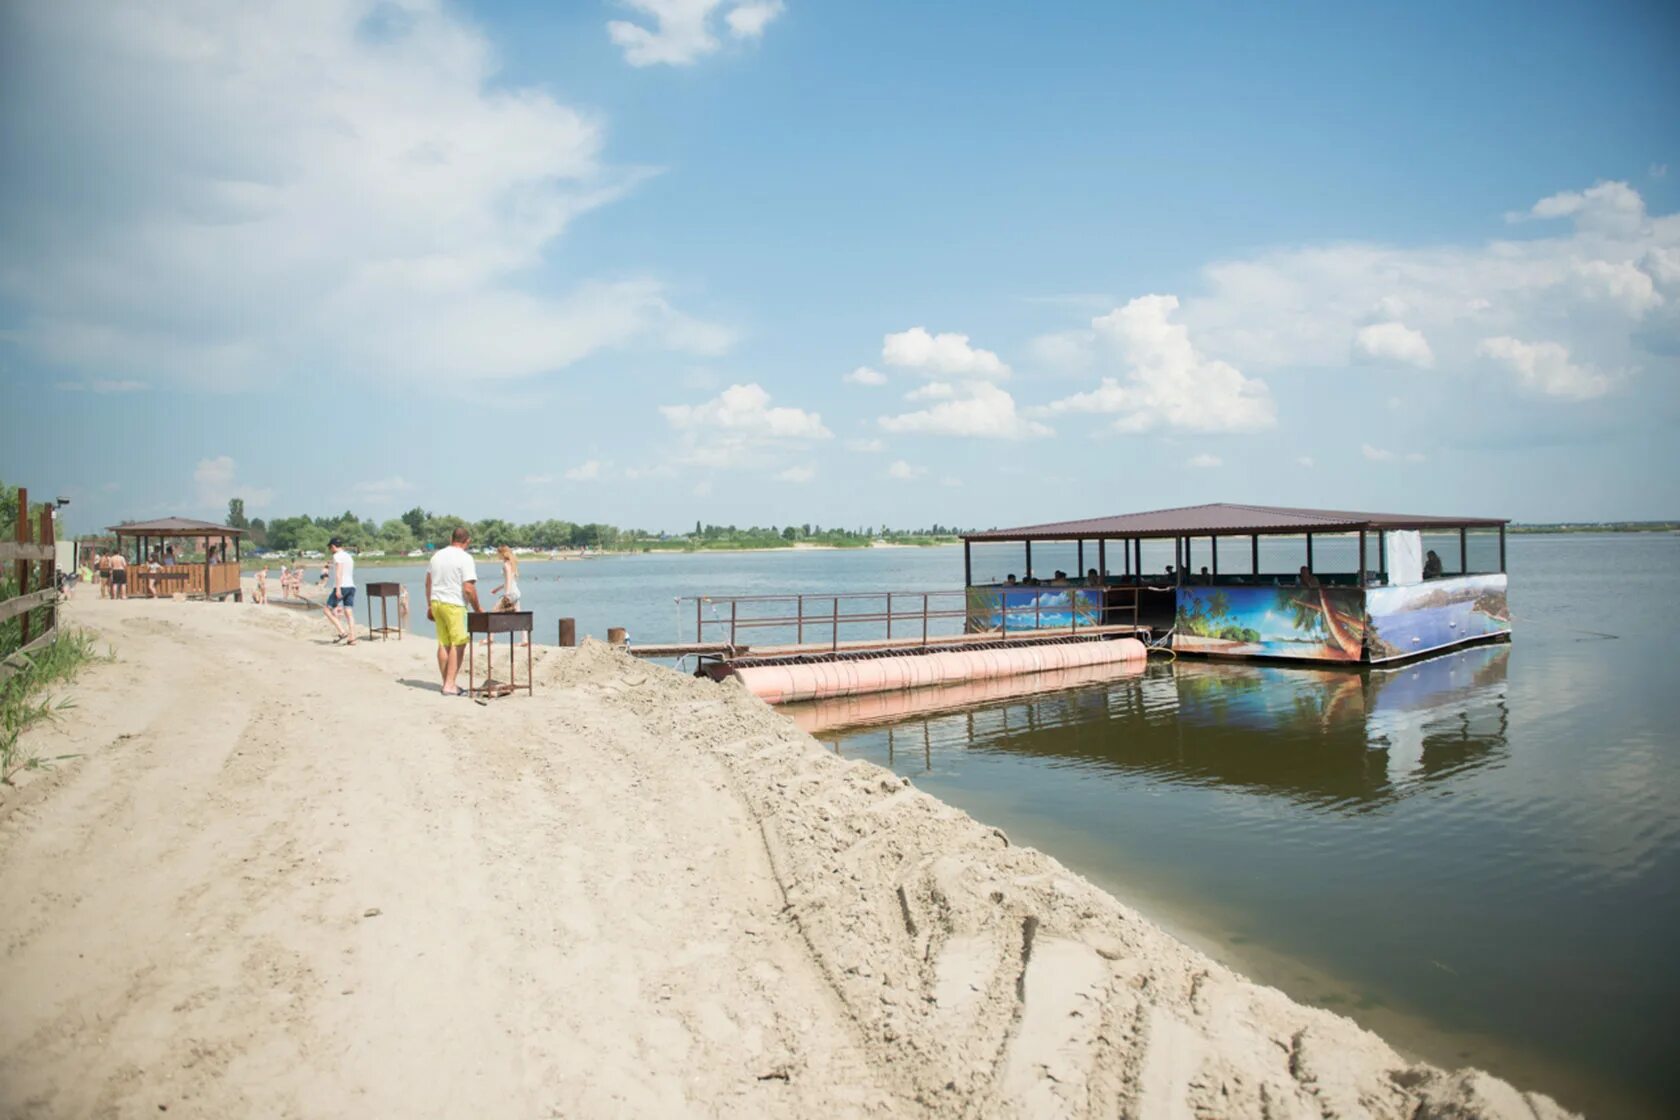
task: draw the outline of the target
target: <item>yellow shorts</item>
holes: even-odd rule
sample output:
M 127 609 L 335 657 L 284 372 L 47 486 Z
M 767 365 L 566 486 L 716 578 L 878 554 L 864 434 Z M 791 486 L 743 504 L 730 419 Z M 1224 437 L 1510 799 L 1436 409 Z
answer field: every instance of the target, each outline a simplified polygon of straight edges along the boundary
M 462 605 L 434 601 L 430 604 L 437 635 L 438 644 L 445 647 L 454 647 L 467 645 L 469 641 L 466 624 L 466 608 Z

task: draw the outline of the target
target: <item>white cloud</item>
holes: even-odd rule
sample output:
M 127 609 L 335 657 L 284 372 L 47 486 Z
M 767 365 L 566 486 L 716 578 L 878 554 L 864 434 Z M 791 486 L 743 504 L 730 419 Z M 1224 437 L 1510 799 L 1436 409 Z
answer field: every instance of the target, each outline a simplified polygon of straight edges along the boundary
M 1025 418 L 1017 411 L 1014 399 L 1008 392 L 988 382 L 974 382 L 959 399 L 945 400 L 926 410 L 879 418 L 878 424 L 883 430 L 894 433 L 913 433 L 1010 439 L 1052 435 L 1048 426 Z
M 351 489 L 358 499 L 376 504 L 385 504 L 399 495 L 412 491 L 415 487 L 401 476 L 397 475 L 379 479 L 358 482 L 352 485 Z
M 851 372 L 843 376 L 842 380 L 848 383 L 871 387 L 885 385 L 888 379 L 884 373 L 867 366 L 859 366 Z
M 901 459 L 891 463 L 887 469 L 888 477 L 897 480 L 906 481 L 916 479 L 926 474 L 926 469 L 919 466 L 914 466 Z
M 1315 459 L 1311 456 L 1301 456 L 1296 459 L 1297 465 L 1306 468 L 1311 468 L 1315 466 Z
M 845 441 L 846 450 L 859 453 L 879 453 L 885 450 L 885 443 L 878 438 L 853 438 Z
M 660 64 L 684 66 L 718 50 L 721 44 L 713 29 L 713 16 L 724 6 L 723 0 L 617 0 L 623 6 L 652 20 L 652 26 L 625 20 L 610 20 L 606 26 L 610 40 L 623 49 L 625 59 L 631 66 L 642 67 Z M 731 37 L 739 40 L 760 39 L 767 25 L 784 10 L 781 0 L 741 0 L 728 6 L 723 18 Z
M 1487 337 L 1547 338 L 1566 348 L 1577 366 L 1619 373 L 1607 390 L 1641 374 L 1680 373 L 1674 357 L 1680 347 L 1680 215 L 1650 216 L 1637 192 L 1623 183 L 1600 184 L 1585 191 L 1557 193 L 1517 216 L 1526 226 L 1522 239 L 1406 248 L 1361 242 L 1284 249 L 1207 266 L 1202 293 L 1185 299 L 1181 315 L 1200 349 L 1252 373 L 1320 369 L 1345 372 L 1361 330 L 1378 318 L 1397 320 L 1424 336 L 1437 367 L 1473 375 L 1488 368 L 1480 347 Z M 1570 222 L 1564 229 L 1551 227 L 1558 218 Z
M 819 414 L 789 407 L 771 407 L 769 393 L 756 383 L 732 385 L 717 397 L 701 404 L 661 406 L 660 410 L 672 426 L 679 429 L 713 428 L 775 438 L 828 438 L 832 433 L 823 425 Z
M 1504 365 L 1525 388 L 1549 396 L 1572 400 L 1582 400 L 1604 395 L 1613 383 L 1609 377 L 1591 368 L 1573 363 L 1567 348 L 1557 342 L 1547 341 L 1531 343 L 1502 336 L 1484 339 L 1478 348 L 1479 353 Z
M 831 438 L 832 433 L 822 422 L 820 414 L 792 407 L 772 406 L 770 394 L 756 383 L 731 385 L 717 397 L 697 405 L 671 405 L 659 407 L 671 427 L 685 434 L 685 460 L 699 465 L 723 467 L 739 466 L 752 461 L 768 446 Z
M 776 474 L 775 478 L 780 481 L 795 484 L 804 484 L 813 480 L 816 475 L 815 467 L 808 465 L 795 465 L 784 469 Z
M 1361 450 L 1364 458 L 1374 462 L 1393 462 L 1402 460 L 1410 462 L 1420 462 L 1425 460 L 1425 456 L 1417 452 L 1400 453 L 1368 444 L 1362 444 Z
M 1220 457 L 1210 454 L 1202 453 L 1191 457 L 1188 461 L 1189 466 L 1195 468 L 1214 468 L 1224 465 Z
M 1356 333 L 1354 343 L 1357 350 L 1363 354 L 1380 361 L 1392 361 L 1427 369 L 1434 366 L 1434 355 L 1424 334 L 1399 322 L 1382 322 L 1361 327 Z
M 1180 306 L 1177 298 L 1170 295 L 1142 296 L 1093 321 L 1089 344 L 1108 362 L 1125 366 L 1125 378 L 1104 377 L 1095 390 L 1070 396 L 1037 410 L 1034 414 L 1085 413 L 1116 414 L 1114 428 L 1128 433 L 1163 427 L 1194 431 L 1242 431 L 1268 427 L 1275 423 L 1275 407 L 1265 382 L 1247 377 L 1228 362 L 1208 358 L 1192 343 L 1187 327 L 1171 320 Z
M 142 381 L 125 379 L 96 379 L 80 381 L 60 381 L 56 383 L 56 388 L 67 391 L 83 391 L 101 394 L 120 393 L 143 391 L 149 388 L 148 384 Z
M 928 375 L 966 377 L 994 380 L 1008 379 L 1010 369 L 994 352 L 971 346 L 968 335 L 957 333 L 932 334 L 918 325 L 905 331 L 887 334 L 883 340 L 882 361 L 891 366 L 913 369 Z
M 733 36 L 742 39 L 755 39 L 761 37 L 767 25 L 785 9 L 782 0 L 744 0 L 729 11 L 726 16 L 726 22 Z
M 1520 221 L 1526 218 L 1548 220 L 1570 217 L 1583 229 L 1622 234 L 1631 234 L 1637 231 L 1645 220 L 1645 208 L 1641 196 L 1626 183 L 1617 181 L 1603 181 L 1584 191 L 1563 191 L 1545 198 L 1534 204 L 1526 215 L 1507 215 L 1508 220 Z
M 0 128 L 15 139 L 8 162 L 32 173 L 13 177 L 0 201 L 0 294 L 20 307 L 16 338 L 47 361 L 100 376 L 117 365 L 142 378 L 237 387 L 297 367 L 414 383 L 517 377 L 552 371 L 604 348 L 635 346 L 716 353 L 731 336 L 672 307 L 659 281 L 642 276 L 556 287 L 545 278 L 547 257 L 572 220 L 625 194 L 643 174 L 604 165 L 602 123 L 535 88 L 506 83 L 487 40 L 450 4 L 370 5 L 344 0 L 262 7 L 141 0 L 114 10 L 93 0 L 28 0 L 9 9 L 8 77 L 30 97 L 0 99 Z M 48 129 L 24 125 L 42 104 L 54 107 Z M 104 187 L 65 192 L 64 181 Z
M 947 400 L 955 398 L 958 394 L 956 387 L 950 383 L 937 381 L 927 383 L 905 394 L 905 399 L 912 402 L 927 400 Z
M 1648 169 L 1649 178 L 1658 179 L 1666 178 L 1669 169 L 1667 163 L 1652 163 Z
M 605 466 L 600 460 L 590 459 L 564 471 L 562 476 L 569 481 L 594 481 L 600 479 L 603 475 Z
M 231 456 L 222 455 L 199 460 L 193 473 L 193 500 L 198 510 L 204 513 L 225 512 L 228 502 L 234 498 L 241 498 L 249 512 L 266 508 L 273 496 L 272 488 L 252 487 L 238 480 L 235 460 Z

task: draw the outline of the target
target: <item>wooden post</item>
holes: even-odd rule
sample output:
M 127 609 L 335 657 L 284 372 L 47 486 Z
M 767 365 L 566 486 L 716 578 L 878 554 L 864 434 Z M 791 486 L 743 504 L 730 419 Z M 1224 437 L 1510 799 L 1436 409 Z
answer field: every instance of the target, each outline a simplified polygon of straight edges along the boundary
M 1305 535 L 1306 539 L 1306 562 L 1309 573 L 1313 573 L 1314 569 L 1313 554 L 1313 536 L 1310 532 Z
M 1214 578 L 1218 576 L 1218 558 L 1217 535 L 1210 536 L 1211 574 Z
M 609 627 L 607 632 L 609 644 L 615 646 L 624 646 L 627 642 L 627 632 L 625 628 L 619 627 Z
M 1502 524 L 1499 527 L 1499 557 L 1500 573 L 1505 573 L 1507 569 L 1506 552 L 1506 526 Z
M 1378 573 L 1383 575 L 1386 580 L 1386 533 L 1380 531 L 1377 533 L 1378 551 Z
M 972 586 L 972 575 L 971 542 L 965 539 L 963 543 L 964 551 L 964 565 L 965 587 Z
M 1257 578 L 1260 574 L 1258 534 L 1251 534 L 1251 575 Z
M 1467 555 L 1467 528 L 1461 526 L 1459 530 L 1460 556 L 1460 575 L 1468 574 Z
M 19 486 L 17 493 L 18 502 L 15 532 L 15 540 L 17 544 L 24 545 L 29 544 L 28 501 L 28 490 Z M 29 590 L 30 562 L 21 558 L 16 562 L 15 577 L 19 594 L 27 594 Z M 19 616 L 20 626 L 20 647 L 27 646 L 30 640 L 30 616 L 28 611 Z
M 1185 551 L 1183 539 L 1175 536 L 1175 580 L 1177 585 L 1182 585 L 1183 579 L 1184 553 Z
M 1359 535 L 1358 572 L 1358 586 L 1363 588 L 1365 584 L 1367 563 L 1367 534 L 1365 530 L 1360 530 Z
M 40 513 L 38 539 L 40 543 L 50 548 L 55 546 L 54 520 L 51 506 Z M 43 590 L 56 588 L 56 548 L 49 558 L 41 562 L 41 577 L 38 587 Z M 58 621 L 57 615 L 58 609 L 55 600 L 46 610 L 46 624 L 42 636 L 55 633 Z
M 731 599 L 730 628 L 730 636 L 729 643 L 731 647 L 737 646 L 737 625 L 738 601 Z
M 703 643 L 703 615 L 702 611 L 703 601 L 703 597 L 696 596 L 696 633 L 695 640 L 697 644 Z
M 1099 580 L 1106 581 L 1107 574 L 1106 547 L 1106 539 L 1099 539 L 1098 544 L 1098 562 Z
M 562 648 L 576 647 L 576 618 L 566 617 L 558 620 L 557 644 Z
M 1032 577 L 1032 542 L 1028 539 L 1025 543 L 1025 573 L 1024 578 L 1029 579 Z
M 1086 571 L 1084 560 L 1084 540 L 1080 539 L 1076 545 L 1076 576 L 1081 579 L 1084 578 Z

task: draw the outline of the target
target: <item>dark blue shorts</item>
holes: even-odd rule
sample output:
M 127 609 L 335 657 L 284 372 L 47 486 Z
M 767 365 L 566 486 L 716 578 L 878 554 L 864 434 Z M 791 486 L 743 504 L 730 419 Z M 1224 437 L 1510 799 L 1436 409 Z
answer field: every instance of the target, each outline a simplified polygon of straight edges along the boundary
M 333 608 L 340 607 L 353 608 L 356 589 L 353 587 L 335 588 L 329 595 L 327 602 L 328 607 Z

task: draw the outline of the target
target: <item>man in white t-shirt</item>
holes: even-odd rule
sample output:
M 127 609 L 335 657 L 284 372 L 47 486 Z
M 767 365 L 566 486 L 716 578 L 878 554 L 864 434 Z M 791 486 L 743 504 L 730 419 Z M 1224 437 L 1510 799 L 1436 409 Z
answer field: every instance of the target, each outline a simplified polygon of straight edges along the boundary
M 357 641 L 353 609 L 355 593 L 353 556 L 343 545 L 341 538 L 333 537 L 328 544 L 331 552 L 330 569 L 332 588 L 323 612 L 339 636 L 334 640 L 353 646 Z
M 476 566 L 466 547 L 470 542 L 470 533 L 464 525 L 453 530 L 450 546 L 435 551 L 429 563 L 426 579 L 427 618 L 435 623 L 438 643 L 437 657 L 444 695 L 460 695 L 457 676 L 468 641 L 466 612 L 469 605 L 474 612 L 482 611 L 476 591 Z

